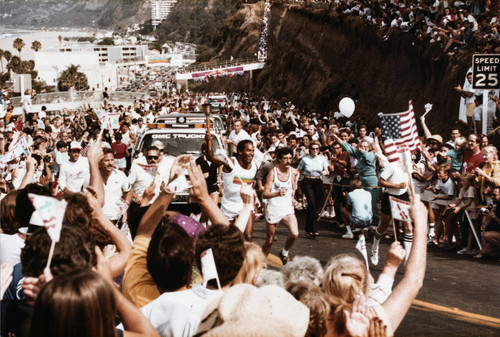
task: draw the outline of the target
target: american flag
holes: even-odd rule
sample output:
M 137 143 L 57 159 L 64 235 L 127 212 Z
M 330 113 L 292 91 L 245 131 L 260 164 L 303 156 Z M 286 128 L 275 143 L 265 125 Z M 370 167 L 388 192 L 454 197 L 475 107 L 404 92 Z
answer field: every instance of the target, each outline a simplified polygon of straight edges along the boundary
M 410 100 L 409 105 L 409 110 L 405 112 L 393 114 L 386 114 L 380 113 L 381 125 L 384 138 L 385 151 L 389 162 L 394 162 L 400 160 L 403 162 L 402 155 L 406 150 L 412 152 L 416 150 L 420 144 L 418 134 L 414 113 L 412 102 Z

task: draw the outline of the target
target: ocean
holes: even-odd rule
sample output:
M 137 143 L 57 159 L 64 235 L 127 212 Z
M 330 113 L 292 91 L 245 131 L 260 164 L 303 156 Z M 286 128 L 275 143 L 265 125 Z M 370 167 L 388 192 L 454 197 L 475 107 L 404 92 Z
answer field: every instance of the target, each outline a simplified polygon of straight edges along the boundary
M 3 27 L 0 26 L 0 49 L 11 51 L 13 55 L 19 55 L 18 51 L 13 46 L 13 42 L 17 37 L 22 38 L 26 45 L 21 52 L 21 58 L 24 60 L 34 59 L 34 51 L 31 47 L 33 41 L 38 40 L 42 45 L 42 51 L 48 48 L 53 48 L 66 45 L 71 42 L 62 40 L 60 45 L 58 37 L 87 37 L 95 34 L 100 36 L 110 32 L 102 31 L 68 28 L 59 28 L 55 30 L 27 29 L 15 29 Z

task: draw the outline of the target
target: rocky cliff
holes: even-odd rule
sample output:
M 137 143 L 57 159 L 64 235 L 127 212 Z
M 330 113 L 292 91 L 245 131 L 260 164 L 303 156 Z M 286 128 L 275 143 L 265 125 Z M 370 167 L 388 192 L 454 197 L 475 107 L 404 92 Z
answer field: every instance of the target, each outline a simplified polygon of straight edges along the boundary
M 322 110 L 336 109 L 340 99 L 351 92 L 351 84 L 355 85 L 360 93 L 356 114 L 365 115 L 369 124 L 378 123 L 377 113 L 382 112 L 399 112 L 407 109 L 409 99 L 413 100 L 417 116 L 423 113 L 425 103 L 431 103 L 435 106 L 427 118 L 432 132 L 445 132 L 457 121 L 459 96 L 452 88 L 459 83 L 463 84 L 465 73 L 471 63 L 471 54 L 460 54 L 451 59 L 443 53 L 438 45 L 418 40 L 407 33 L 395 31 L 384 41 L 384 33 L 361 19 L 350 16 L 340 16 L 328 11 L 278 5 L 273 5 L 268 46 L 268 58 L 265 68 L 253 76 L 252 86 L 255 93 L 269 97 L 289 99 L 298 104 Z M 222 79 L 199 85 L 202 89 L 249 90 L 250 82 L 247 74 L 242 78 Z

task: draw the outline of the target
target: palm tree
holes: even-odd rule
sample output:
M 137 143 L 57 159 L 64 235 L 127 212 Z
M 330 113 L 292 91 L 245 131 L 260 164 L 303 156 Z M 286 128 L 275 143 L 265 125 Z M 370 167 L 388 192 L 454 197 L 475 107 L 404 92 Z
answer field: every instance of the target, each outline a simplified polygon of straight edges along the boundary
M 6 50 L 4 51 L 4 55 L 3 55 L 7 62 L 11 62 L 10 61 L 12 57 L 12 53 L 10 51 Z
M 89 88 L 88 84 L 88 80 L 85 74 L 78 71 L 79 66 L 76 66 L 72 64 L 67 69 L 63 71 L 58 79 L 58 89 L 61 91 L 68 91 L 72 87 L 77 87 L 78 90 L 88 90 Z
M 19 54 L 19 58 L 21 59 L 21 51 L 25 46 L 25 45 L 24 41 L 20 38 L 16 38 L 13 42 L 13 45 L 14 49 L 18 50 Z
M 12 58 L 12 53 L 10 51 L 6 50 L 4 50 L 3 53 L 3 57 L 7 62 L 7 70 L 9 70 L 9 74 L 10 74 L 9 65 L 8 65 L 9 63 Z
M 38 41 L 36 40 L 32 42 L 32 44 L 31 49 L 32 49 L 36 52 L 38 52 L 42 47 L 41 43 Z
M 15 73 L 19 73 L 21 65 L 21 59 L 17 56 L 13 56 L 7 65 L 7 70 L 17 72 Z

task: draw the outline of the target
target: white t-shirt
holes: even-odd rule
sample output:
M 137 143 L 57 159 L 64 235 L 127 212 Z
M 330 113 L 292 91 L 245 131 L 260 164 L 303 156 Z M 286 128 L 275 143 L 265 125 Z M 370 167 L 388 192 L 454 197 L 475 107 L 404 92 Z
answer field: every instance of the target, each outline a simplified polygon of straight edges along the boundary
M 73 192 L 81 192 L 83 188 L 89 184 L 90 180 L 90 174 L 89 163 L 87 158 L 80 156 L 76 162 L 67 161 L 62 164 L 60 169 L 59 186 L 62 190 L 67 189 Z
M 155 190 L 156 194 L 155 196 L 150 202 L 150 204 L 156 199 L 159 193 L 161 186 L 161 182 L 165 181 L 167 184 L 170 173 L 170 169 L 174 159 L 176 158 L 171 157 L 164 157 L 161 162 L 160 162 L 155 174 L 149 173 L 140 165 L 148 166 L 145 157 L 141 157 L 133 161 L 128 178 L 128 181 L 131 187 L 138 196 L 141 198 L 146 188 L 148 188 L 152 183 L 154 179 L 156 186 Z
M 408 175 L 402 166 L 399 162 L 387 163 L 380 175 L 380 179 L 381 178 L 388 182 L 395 184 L 404 183 L 402 182 L 408 183 Z M 400 195 L 404 194 L 407 190 L 407 188 L 400 189 L 398 188 L 387 188 L 386 186 L 385 191 L 392 195 Z
M 3 264 L 4 262 L 8 263 L 13 266 L 20 262 L 20 256 L 22 248 L 25 246 L 25 241 L 17 234 L 10 235 L 8 234 L 0 233 L 0 264 Z
M 190 289 L 182 291 L 164 293 L 158 298 L 140 309 L 143 314 L 151 323 L 162 337 L 189 337 L 195 335 L 206 307 L 210 301 L 224 294 L 217 290 L 207 289 L 199 284 L 196 284 Z
M 102 208 L 104 214 L 111 220 L 118 220 L 121 215 L 123 205 L 122 196 L 123 192 L 128 192 L 130 188 L 129 182 L 126 176 L 123 172 L 119 170 L 114 169 L 108 178 L 107 183 L 104 183 L 105 199 L 104 205 Z
M 471 92 L 474 94 L 475 94 L 475 90 L 472 88 L 472 84 L 467 80 L 466 79 L 463 89 L 463 91 Z M 471 97 L 465 97 L 465 104 L 474 103 L 475 97 L 473 94 Z
M 372 211 L 371 202 L 372 198 L 370 192 L 366 191 L 362 189 L 356 189 L 356 190 L 349 192 L 347 198 L 347 204 L 352 206 L 352 217 L 358 219 L 362 221 L 368 221 L 372 219 Z
M 251 136 L 244 130 L 242 129 L 237 135 L 234 130 L 232 131 L 231 132 L 228 138 L 237 144 L 241 141 L 244 140 L 251 140 L 253 143 L 253 140 Z

